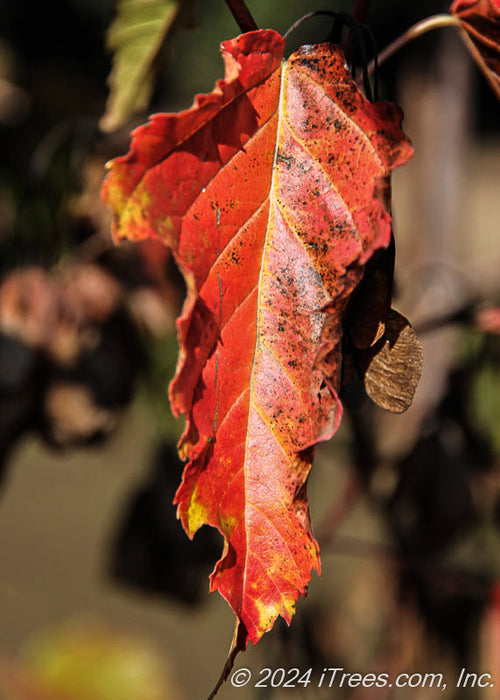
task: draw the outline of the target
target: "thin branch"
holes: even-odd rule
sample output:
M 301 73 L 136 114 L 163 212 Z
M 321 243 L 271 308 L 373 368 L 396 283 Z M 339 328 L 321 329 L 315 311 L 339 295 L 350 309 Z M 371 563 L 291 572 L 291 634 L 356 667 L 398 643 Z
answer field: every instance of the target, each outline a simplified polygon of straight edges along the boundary
M 357 0 L 353 13 L 353 17 L 357 22 L 361 24 L 366 21 L 366 17 L 368 13 L 370 2 L 370 0 Z
M 245 33 L 251 31 L 258 30 L 258 26 L 248 8 L 244 0 L 225 0 L 234 17 L 242 33 Z
M 352 13 L 352 17 L 356 24 L 361 25 L 365 22 L 369 7 L 370 3 L 370 0 L 356 0 L 356 4 L 354 9 Z M 353 34 L 352 27 L 347 31 L 343 46 L 345 52 L 347 52 L 353 38 Z
M 99 230 L 90 235 L 87 239 L 73 247 L 64 258 L 76 262 L 95 262 L 101 255 L 117 247 L 110 234 L 105 234 L 103 231 Z
M 469 573 L 451 565 L 446 565 L 438 561 L 421 556 L 409 555 L 403 551 L 384 543 L 373 541 L 367 541 L 353 536 L 345 535 L 335 537 L 331 542 L 327 542 L 322 549 L 324 554 L 328 553 L 333 555 L 339 554 L 362 558 L 373 558 L 399 568 L 406 567 L 438 583 L 441 588 L 451 593 L 467 591 L 483 597 L 487 592 L 489 583 L 480 576 Z
M 448 26 L 453 26 L 461 30 L 462 26 L 459 19 L 449 14 L 438 14 L 425 19 L 415 24 L 390 44 L 382 51 L 378 54 L 378 67 L 390 58 L 398 51 L 413 40 L 435 29 Z M 368 74 L 373 75 L 375 68 L 375 62 L 373 59 L 368 66 Z M 359 73 L 356 78 L 356 82 L 360 84 L 364 77 Z
M 469 325 L 474 325 L 474 314 L 477 309 L 478 301 L 471 301 L 458 308 L 434 317 L 429 317 L 415 326 L 415 331 L 419 336 L 436 330 L 440 330 L 449 325 L 459 323 Z
M 362 485 L 358 473 L 352 470 L 343 487 L 343 492 L 332 505 L 324 517 L 318 529 L 316 536 L 321 549 L 330 543 L 337 535 L 339 528 L 358 502 L 359 498 L 362 493 Z

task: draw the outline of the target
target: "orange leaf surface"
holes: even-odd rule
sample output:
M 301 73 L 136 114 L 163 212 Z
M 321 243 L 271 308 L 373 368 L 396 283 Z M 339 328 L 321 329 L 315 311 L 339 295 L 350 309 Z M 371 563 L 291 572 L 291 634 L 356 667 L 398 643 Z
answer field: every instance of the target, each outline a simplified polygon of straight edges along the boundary
M 474 58 L 485 75 L 500 100 L 500 0 L 455 0 L 450 7 L 450 12 L 460 20 L 465 41 Z
M 316 442 L 332 437 L 339 423 L 342 409 L 337 395 L 340 380 L 342 324 L 345 308 L 371 254 L 390 242 L 390 170 L 408 160 L 412 150 L 400 128 L 401 112 L 390 103 L 369 104 L 350 77 L 340 48 L 329 44 L 302 48 L 284 61 L 284 38 L 268 29 L 242 35 L 222 45 L 226 74 L 211 94 L 198 96 L 192 108 L 178 114 L 159 114 L 134 132 L 129 155 L 113 160 L 102 193 L 114 212 L 114 233 L 117 239 L 160 238 L 172 251 L 187 282 L 187 299 L 178 325 L 180 353 L 176 375 L 169 388 L 173 412 L 187 415 L 186 428 L 180 444 L 181 455 L 189 459 L 176 499 L 179 516 L 190 537 L 204 523 L 217 527 L 225 538 L 224 551 L 211 576 L 211 590 L 218 589 L 232 607 L 239 621 L 238 646 L 257 641 L 280 614 L 290 622 L 298 596 L 305 593 L 312 569 L 320 570 L 318 546 L 312 535 L 305 488 Z

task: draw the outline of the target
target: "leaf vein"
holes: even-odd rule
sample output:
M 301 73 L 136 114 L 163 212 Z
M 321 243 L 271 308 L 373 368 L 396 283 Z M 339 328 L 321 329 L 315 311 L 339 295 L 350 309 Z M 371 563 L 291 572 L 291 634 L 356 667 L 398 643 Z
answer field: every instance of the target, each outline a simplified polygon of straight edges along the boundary
M 337 102 L 325 91 L 323 86 L 315 80 L 311 76 L 296 65 L 294 65 L 295 70 L 301 74 L 305 79 L 307 81 L 319 87 L 322 92 L 325 96 L 335 107 L 338 110 L 346 117 L 356 132 L 360 134 L 368 145 L 370 149 L 375 156 L 377 161 L 382 165 L 383 165 L 375 146 L 371 141 L 369 136 L 355 120 L 339 106 Z M 345 85 L 349 87 L 348 83 L 343 82 L 338 85 Z

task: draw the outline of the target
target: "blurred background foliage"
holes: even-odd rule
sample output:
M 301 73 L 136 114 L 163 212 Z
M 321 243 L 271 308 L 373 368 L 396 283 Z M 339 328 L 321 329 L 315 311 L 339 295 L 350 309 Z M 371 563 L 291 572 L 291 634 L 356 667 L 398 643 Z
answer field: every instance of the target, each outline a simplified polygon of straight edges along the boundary
M 196 93 L 209 91 L 221 75 L 220 42 L 239 33 L 224 0 L 58 0 L 34 4 L 28 0 L 4 0 L 0 5 L 0 468 L 3 474 L 0 514 L 0 698 L 10 700 L 199 698 L 205 696 L 218 676 L 232 632 L 232 615 L 221 599 L 207 596 L 207 577 L 222 548 L 218 534 L 205 527 L 190 543 L 179 526 L 171 503 L 183 469 L 174 450 L 181 425 L 171 417 L 165 392 L 176 362 L 175 319 L 183 303 L 183 281 L 162 246 L 152 243 L 114 247 L 110 237 L 110 216 L 98 198 L 106 160 L 128 151 L 129 131 L 153 112 L 189 108 Z M 313 521 L 322 550 L 324 577 L 314 579 L 290 629 L 280 624 L 239 662 L 253 668 L 342 666 L 352 672 L 442 671 L 452 677 L 462 665 L 500 676 L 498 652 L 500 556 L 500 389 L 498 209 L 500 166 L 500 108 L 451 29 L 420 38 L 380 69 L 381 96 L 402 103 L 417 155 L 395 178 L 396 304 L 415 324 L 424 344 L 424 374 L 412 407 L 405 416 L 390 417 L 371 405 L 355 382 L 344 390 L 344 425 L 331 443 L 320 447 L 309 487 Z M 447 2 L 372 0 L 367 20 L 381 49 L 418 19 L 447 10 Z M 300 16 L 314 9 L 353 10 L 353 1 L 248 0 L 258 25 L 284 32 Z M 290 51 L 300 44 L 324 40 L 330 28 L 322 17 L 302 23 L 288 41 Z M 497 698 L 497 689 L 448 690 L 452 698 Z M 249 687 L 238 691 L 239 699 L 285 697 L 278 688 L 259 695 Z M 432 698 L 442 691 L 395 691 L 391 698 Z M 300 697 L 329 697 L 312 687 Z M 359 698 L 354 689 L 344 689 L 338 697 Z M 124 63 L 113 68 L 111 46 Z M 110 74 L 115 93 L 110 100 L 107 81 Z M 234 697 L 228 685 L 219 697 Z

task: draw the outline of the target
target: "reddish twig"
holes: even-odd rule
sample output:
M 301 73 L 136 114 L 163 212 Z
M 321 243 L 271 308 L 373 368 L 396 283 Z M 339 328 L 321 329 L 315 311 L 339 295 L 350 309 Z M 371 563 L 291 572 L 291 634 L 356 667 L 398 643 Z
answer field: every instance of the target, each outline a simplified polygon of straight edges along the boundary
M 343 492 L 339 498 L 334 502 L 324 517 L 322 523 L 318 529 L 317 538 L 321 549 L 329 544 L 337 535 L 338 530 L 346 518 L 351 512 L 353 508 L 357 503 L 362 492 L 362 485 L 358 474 L 353 470 L 347 478 L 347 480 L 343 487 Z
M 483 597 L 489 589 L 489 582 L 485 579 L 454 566 L 445 564 L 422 556 L 417 556 L 400 551 L 388 544 L 360 539 L 354 536 L 345 535 L 337 536 L 323 546 L 323 554 L 338 554 L 363 558 L 375 558 L 379 561 L 398 568 L 405 567 L 417 572 L 438 583 L 441 589 L 453 594 L 467 591 Z
M 258 27 L 244 0 L 225 0 L 234 17 L 242 33 L 244 33 L 258 29 Z
M 365 22 L 368 11 L 369 10 L 370 0 L 357 0 L 355 7 L 353 11 L 353 17 L 357 22 L 361 24 Z
M 355 7 L 352 14 L 352 18 L 357 24 L 362 25 L 365 21 L 368 11 L 370 3 L 370 0 L 357 0 Z M 347 52 L 352 41 L 353 37 L 353 32 L 351 28 L 347 32 L 345 38 L 343 46 L 345 52 Z
M 406 31 L 378 54 L 378 66 L 379 66 L 393 56 L 398 51 L 409 43 L 414 39 L 434 29 L 449 26 L 453 26 L 461 30 L 461 22 L 454 16 L 447 14 L 439 14 L 427 18 L 415 24 Z M 371 76 L 375 69 L 375 60 L 368 65 L 368 72 Z M 363 76 L 361 71 L 356 78 L 356 82 L 361 83 Z

